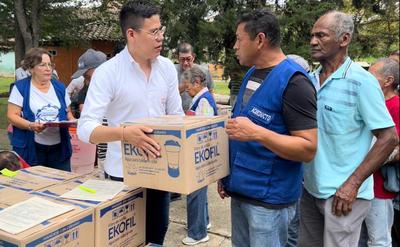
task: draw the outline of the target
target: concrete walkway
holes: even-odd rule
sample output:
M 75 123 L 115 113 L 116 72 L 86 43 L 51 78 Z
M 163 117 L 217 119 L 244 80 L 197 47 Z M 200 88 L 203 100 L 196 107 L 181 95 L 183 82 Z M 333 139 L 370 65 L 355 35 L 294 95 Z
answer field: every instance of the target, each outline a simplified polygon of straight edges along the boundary
M 201 247 L 231 247 L 230 231 L 231 227 L 230 206 L 230 199 L 220 199 L 216 189 L 216 182 L 208 187 L 208 193 L 210 221 L 212 225 L 211 229 L 209 231 L 209 235 L 210 239 L 207 243 L 195 245 Z M 187 246 L 182 244 L 181 240 L 186 237 L 187 231 L 185 230 L 186 220 L 186 197 L 182 195 L 182 199 L 171 203 L 170 210 L 170 223 L 164 244 L 167 247 L 180 247 Z

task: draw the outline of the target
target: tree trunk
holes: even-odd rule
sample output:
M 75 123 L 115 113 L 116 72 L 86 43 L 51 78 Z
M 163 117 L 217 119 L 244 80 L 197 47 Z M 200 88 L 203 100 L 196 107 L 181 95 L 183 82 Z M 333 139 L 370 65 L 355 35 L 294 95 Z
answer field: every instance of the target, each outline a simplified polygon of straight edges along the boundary
M 23 38 L 20 31 L 18 24 L 16 20 L 16 17 L 14 17 L 15 21 L 15 33 L 16 31 L 15 40 L 15 68 L 21 67 L 20 66 L 20 64 L 24 57 L 25 52 L 25 48 Z
M 33 43 L 32 36 L 28 25 L 27 20 L 24 3 L 24 0 L 15 0 L 15 14 L 18 26 L 19 29 L 23 39 L 24 45 L 24 50 L 26 51 L 33 47 Z
M 31 24 L 32 30 L 32 41 L 33 47 L 38 47 L 39 45 L 39 35 L 40 37 L 39 31 L 40 33 L 39 26 L 39 0 L 32 0 Z

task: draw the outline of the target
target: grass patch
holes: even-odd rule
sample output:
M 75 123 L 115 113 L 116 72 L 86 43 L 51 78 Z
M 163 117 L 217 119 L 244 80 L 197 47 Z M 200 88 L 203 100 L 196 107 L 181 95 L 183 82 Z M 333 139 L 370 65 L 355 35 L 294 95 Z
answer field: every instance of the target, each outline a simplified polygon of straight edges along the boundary
M 224 81 L 214 80 L 215 85 L 214 92 L 215 93 L 217 94 L 228 95 L 230 94 L 230 91 L 228 87 L 228 81 Z
M 1 117 L 0 118 L 0 129 L 6 129 L 8 124 L 7 117 L 6 118 L 7 110 L 8 98 L 0 98 L 0 116 L 3 116 Z
M 0 93 L 10 92 L 9 91 L 9 87 L 12 82 L 14 82 L 15 79 L 12 77 L 0 77 Z

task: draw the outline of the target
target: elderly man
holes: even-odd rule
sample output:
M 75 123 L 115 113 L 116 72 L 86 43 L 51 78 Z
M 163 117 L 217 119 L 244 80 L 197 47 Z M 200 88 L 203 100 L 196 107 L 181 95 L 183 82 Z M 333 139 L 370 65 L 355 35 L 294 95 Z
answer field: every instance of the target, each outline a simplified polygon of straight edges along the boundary
M 311 32 L 311 53 L 313 58 L 320 62 L 321 66 L 311 75 L 313 82 L 317 89 L 318 107 L 317 115 L 318 123 L 318 145 L 316 157 L 305 166 L 304 183 L 304 189 L 300 206 L 300 226 L 298 246 L 357 246 L 361 225 L 367 214 L 374 195 L 371 174 L 379 168 L 393 150 L 398 141 L 393 122 L 385 106 L 383 95 L 376 80 L 373 76 L 351 60 L 346 54 L 351 40 L 354 27 L 352 17 L 344 13 L 336 11 L 331 11 L 320 17 L 315 24 Z M 378 139 L 370 150 L 370 146 L 373 135 Z
M 374 184 L 374 193 L 375 197 L 371 202 L 371 207 L 365 220 L 365 224 L 368 235 L 368 243 L 364 243 L 360 240 L 360 245 L 365 246 L 387 246 L 392 246 L 391 232 L 391 228 L 393 224 L 394 217 L 393 200 L 396 197 L 397 193 L 387 190 L 384 186 L 384 178 L 380 169 L 373 174 Z M 385 98 L 386 106 L 396 126 L 397 133 L 400 134 L 399 111 L 399 97 L 396 93 L 396 89 L 399 83 L 399 66 L 398 62 L 390 58 L 381 58 L 374 63 L 369 69 L 369 72 L 375 76 L 379 83 Z M 385 162 L 388 165 L 393 162 L 399 162 L 399 151 L 397 147 Z
M 180 43 L 177 49 L 179 64 L 176 64 L 175 66 L 178 73 L 179 80 L 181 77 L 182 72 L 194 67 L 200 68 L 204 72 L 206 76 L 206 82 L 208 90 L 212 93 L 213 92 L 214 84 L 209 69 L 194 63 L 195 58 L 195 54 L 193 51 L 193 47 L 188 43 Z M 192 97 L 188 93 L 186 90 L 185 84 L 180 80 L 179 89 L 181 94 L 183 110 L 186 112 L 189 108 L 192 101 Z
M 316 100 L 315 90 L 304 69 L 291 59 L 287 59 L 280 47 L 280 28 L 276 16 L 268 10 L 262 9 L 242 15 L 237 22 L 235 51 L 241 65 L 252 67 L 245 76 L 235 105 L 232 119 L 227 122 L 226 130 L 230 139 L 230 175 L 218 184 L 218 191 L 221 198 L 231 195 L 232 236 L 232 247 L 285 246 L 288 238 L 288 227 L 295 214 L 295 205 L 300 196 L 303 170 L 302 162 L 309 161 L 314 157 L 317 144 Z
M 80 139 L 87 142 L 96 143 L 109 142 L 108 150 L 104 168 L 107 176 L 114 180 L 123 181 L 121 149 L 121 141 L 133 144 L 152 159 L 160 155 L 160 145 L 148 136 L 153 130 L 145 126 L 136 126 L 120 127 L 121 123 L 139 118 L 178 114 L 183 115 L 182 107 L 178 89 L 178 79 L 173 63 L 167 58 L 160 56 L 164 38 L 165 27 L 161 25 L 160 16 L 160 8 L 151 1 L 142 1 L 136 0 L 125 3 L 120 12 L 120 25 L 127 44 L 124 50 L 97 68 L 93 75 L 78 125 L 78 135 Z M 162 245 L 168 227 L 169 215 L 169 192 L 147 189 L 146 213 L 146 241 Z M 108 119 L 108 126 L 102 126 L 102 120 L 104 116 Z

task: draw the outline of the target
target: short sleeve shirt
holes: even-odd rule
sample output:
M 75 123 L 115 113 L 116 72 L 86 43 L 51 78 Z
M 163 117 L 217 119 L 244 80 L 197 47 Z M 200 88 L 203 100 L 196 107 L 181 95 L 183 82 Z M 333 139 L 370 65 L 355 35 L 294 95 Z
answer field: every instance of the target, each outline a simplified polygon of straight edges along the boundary
M 392 127 L 394 124 L 386 107 L 384 97 L 377 80 L 368 72 L 348 57 L 343 64 L 327 79 L 317 92 L 318 149 L 315 158 L 305 165 L 304 182 L 305 189 L 316 198 L 326 199 L 334 195 L 337 190 L 363 161 L 369 150 L 373 135 L 372 130 Z M 370 200 L 374 197 L 372 176 L 365 180 L 359 189 L 357 197 Z M 315 72 L 311 74 L 311 79 L 318 89 L 320 68 Z

